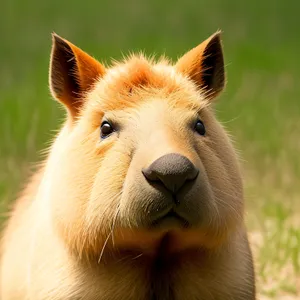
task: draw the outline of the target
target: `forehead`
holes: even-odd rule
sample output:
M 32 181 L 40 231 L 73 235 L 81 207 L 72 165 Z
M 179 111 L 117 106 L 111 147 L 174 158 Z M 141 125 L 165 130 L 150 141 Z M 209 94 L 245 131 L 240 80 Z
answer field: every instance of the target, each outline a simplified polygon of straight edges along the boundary
M 137 107 L 150 99 L 159 99 L 167 102 L 172 106 L 189 108 L 187 109 L 199 110 L 208 104 L 204 97 L 194 83 L 175 69 L 165 58 L 157 62 L 147 59 L 142 55 L 139 56 L 133 56 L 123 62 L 116 62 L 107 72 L 104 77 L 99 79 L 93 90 L 89 95 L 89 103 L 94 109 L 102 111 L 123 110 L 127 108 Z

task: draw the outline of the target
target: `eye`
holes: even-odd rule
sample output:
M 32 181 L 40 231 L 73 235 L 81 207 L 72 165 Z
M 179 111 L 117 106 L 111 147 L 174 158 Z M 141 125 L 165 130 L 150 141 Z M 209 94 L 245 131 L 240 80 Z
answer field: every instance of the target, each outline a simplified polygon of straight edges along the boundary
M 102 121 L 100 132 L 101 130 L 101 138 L 103 138 L 103 139 L 107 137 L 114 132 L 114 128 L 113 127 L 109 122 L 105 121 L 103 123 Z
M 197 121 L 195 125 L 195 129 L 197 132 L 199 134 L 203 136 L 204 136 L 206 132 L 205 127 L 202 121 L 198 120 Z

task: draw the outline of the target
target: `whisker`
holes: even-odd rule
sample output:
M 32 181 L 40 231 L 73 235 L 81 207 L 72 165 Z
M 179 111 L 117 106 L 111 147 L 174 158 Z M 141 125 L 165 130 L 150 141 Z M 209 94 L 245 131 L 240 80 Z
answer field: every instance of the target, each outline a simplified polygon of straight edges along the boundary
M 115 222 L 116 224 L 117 217 L 120 211 L 120 206 L 118 205 L 115 216 L 114 217 L 111 229 L 112 235 L 112 243 L 114 247 L 114 240 L 113 231 L 115 227 Z
M 238 199 L 237 195 L 233 195 L 226 192 L 215 187 L 213 187 L 213 190 L 217 191 L 223 194 L 232 198 L 236 200 L 238 200 Z
M 112 232 L 111 230 L 107 237 L 102 248 L 99 259 L 98 260 L 98 264 L 100 264 L 101 260 L 102 257 L 106 246 L 110 237 L 112 233 Z
M 114 215 L 113 221 L 110 232 L 109 233 L 104 243 L 101 251 L 100 254 L 98 261 L 98 264 L 100 264 L 104 251 L 111 236 L 112 238 L 113 244 L 114 246 L 113 231 L 114 231 L 117 218 L 117 217 L 119 213 L 120 209 L 119 204 L 116 210 L 115 217 Z M 121 193 L 118 194 L 118 195 L 119 196 Z M 116 198 L 115 196 L 115 198 L 114 201 Z
M 238 217 L 242 216 L 241 215 L 235 207 L 231 204 L 225 201 L 221 198 L 216 197 L 215 196 L 216 200 L 220 203 L 218 204 L 224 207 L 228 207 L 232 210 L 233 214 L 237 216 Z
M 138 259 L 139 257 L 143 256 L 143 253 L 140 254 L 132 258 L 132 260 Z

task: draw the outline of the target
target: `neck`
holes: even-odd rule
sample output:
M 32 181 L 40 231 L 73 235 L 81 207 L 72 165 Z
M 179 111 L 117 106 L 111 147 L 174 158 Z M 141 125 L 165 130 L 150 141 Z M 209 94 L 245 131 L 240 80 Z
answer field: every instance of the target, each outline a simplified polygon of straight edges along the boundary
M 94 266 L 90 263 L 84 266 L 84 270 L 89 270 L 86 275 L 88 276 L 87 283 L 91 277 L 98 278 L 97 281 L 104 284 L 106 291 L 111 291 L 111 294 L 107 292 L 104 299 L 142 299 L 148 300 L 199 299 L 215 299 L 210 297 L 214 292 L 218 293 L 218 289 L 222 290 L 227 283 L 215 287 L 214 280 L 218 281 L 218 276 L 221 283 L 225 274 L 220 272 L 224 267 L 225 260 L 223 258 L 226 251 L 225 248 L 213 253 L 204 249 L 191 249 L 175 255 L 169 255 L 163 251 L 159 252 L 153 256 L 147 256 L 141 253 L 131 252 L 119 252 L 113 255 L 104 255 L 101 263 L 95 262 Z M 99 286 L 99 299 L 101 299 L 101 284 Z M 201 295 L 201 298 L 197 297 Z

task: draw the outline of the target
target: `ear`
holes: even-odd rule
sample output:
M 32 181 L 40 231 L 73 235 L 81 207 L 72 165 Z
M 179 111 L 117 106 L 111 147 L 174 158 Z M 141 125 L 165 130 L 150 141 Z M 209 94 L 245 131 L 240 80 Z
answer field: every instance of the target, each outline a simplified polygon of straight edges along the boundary
M 49 82 L 52 95 L 58 100 L 64 104 L 72 117 L 76 117 L 83 103 L 84 94 L 92 87 L 96 80 L 103 76 L 105 72 L 105 67 L 86 53 L 71 43 L 55 34 L 52 34 L 52 49 L 50 65 L 50 71 Z
M 214 98 L 223 90 L 225 83 L 224 64 L 223 53 L 221 43 L 220 32 L 218 31 L 206 40 L 199 45 L 188 52 L 182 57 L 178 61 L 176 64 L 176 69 L 186 75 L 195 82 L 195 83 L 208 98 Z

